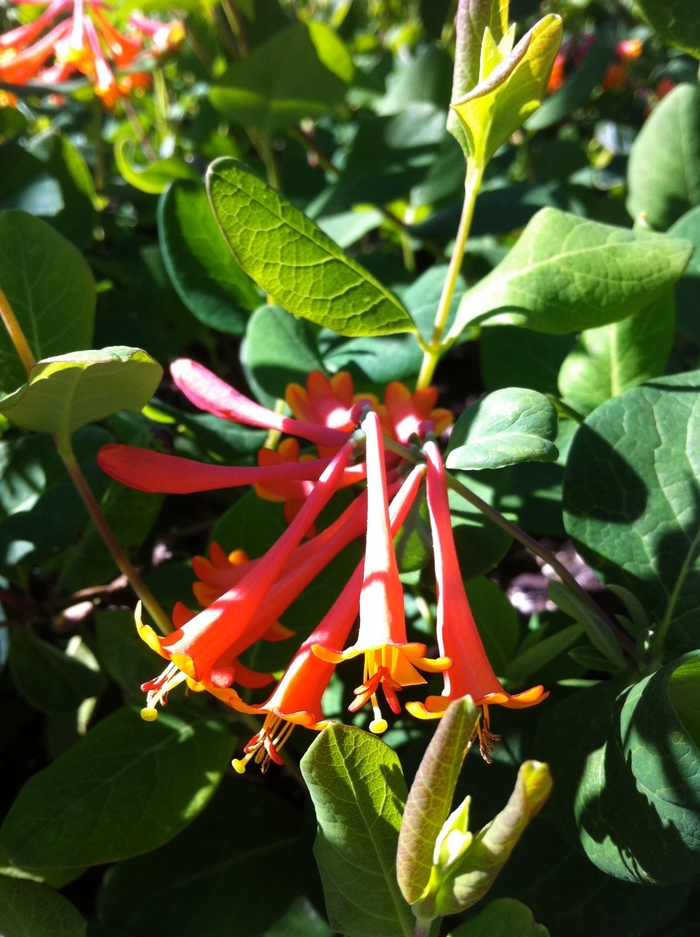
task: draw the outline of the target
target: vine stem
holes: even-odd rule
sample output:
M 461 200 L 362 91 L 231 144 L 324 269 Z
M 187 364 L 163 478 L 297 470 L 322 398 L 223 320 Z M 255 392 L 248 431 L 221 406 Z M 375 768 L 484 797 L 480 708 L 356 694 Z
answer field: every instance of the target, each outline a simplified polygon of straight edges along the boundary
M 431 919 L 417 918 L 416 924 L 413 937 L 430 937 L 433 923 L 435 919 Z
M 84 504 L 93 523 L 121 572 L 126 575 L 132 587 L 164 635 L 173 631 L 171 622 L 126 555 L 111 529 L 87 483 L 73 452 L 69 434 L 62 438 L 54 436 L 59 455 Z M 2 289 L 0 287 L 0 315 L 12 342 L 28 375 L 37 362 L 13 310 Z
M 634 641 L 613 622 L 576 580 L 557 557 L 519 527 L 508 520 L 499 512 L 460 482 L 451 473 L 445 472 L 448 486 L 476 508 L 490 520 L 527 548 L 531 552 L 543 559 L 556 573 L 565 585 L 594 613 L 610 628 L 619 644 L 632 655 L 635 650 Z M 404 447 L 390 439 L 384 437 L 384 446 L 414 464 L 422 460 L 415 452 Z
M 465 195 L 459 227 L 456 239 L 435 317 L 431 340 L 425 351 L 416 387 L 420 390 L 430 385 L 437 364 L 444 350 L 442 338 L 446 325 L 472 222 L 476 198 L 479 191 L 483 175 L 483 168 L 470 161 L 468 165 L 465 183 Z
M 87 482 L 73 451 L 69 438 L 55 438 L 58 450 L 67 472 L 74 484 L 82 500 L 95 527 L 119 568 L 125 576 L 162 633 L 167 635 L 173 631 L 173 627 L 169 619 L 149 589 L 143 581 L 116 538 L 98 504 Z

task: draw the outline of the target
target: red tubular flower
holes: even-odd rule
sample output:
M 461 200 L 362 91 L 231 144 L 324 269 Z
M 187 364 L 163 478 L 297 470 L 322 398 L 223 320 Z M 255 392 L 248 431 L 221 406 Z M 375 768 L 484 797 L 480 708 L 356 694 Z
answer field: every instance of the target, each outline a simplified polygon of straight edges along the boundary
M 385 433 L 403 445 L 407 445 L 414 434 L 422 438 L 429 430 L 439 437 L 452 422 L 453 418 L 450 410 L 434 407 L 438 397 L 438 389 L 431 386 L 417 391 L 411 395 L 407 387 L 399 382 L 392 382 L 386 387 L 384 405 L 379 407 L 378 411 L 382 427 Z
M 314 645 L 337 647 L 344 645 L 358 612 L 365 564 L 360 563 L 338 598 L 321 622 L 300 647 L 271 696 L 265 703 L 257 706 L 250 706 L 237 699 L 228 700 L 225 693 L 219 692 L 215 694 L 238 710 L 254 714 L 265 713 L 266 718 L 262 728 L 244 748 L 245 758 L 233 760 L 234 769 L 241 774 L 250 760 L 254 759 L 265 773 L 271 761 L 282 764 L 279 751 L 297 724 L 316 730 L 324 728 L 328 721 L 322 714 L 322 698 L 336 665 L 320 658 L 313 651 Z M 396 534 L 402 525 L 414 500 L 423 476 L 424 468 L 418 465 L 407 478 L 391 504 L 390 510 L 392 534 Z
M 0 36 L 0 51 L 9 49 L 15 52 L 19 52 L 40 36 L 44 29 L 51 25 L 57 16 L 69 7 L 72 0 L 53 0 L 44 12 L 32 22 L 9 31 Z
M 348 440 L 350 433 L 296 420 L 274 412 L 252 401 L 224 382 L 202 365 L 188 359 L 179 359 L 170 366 L 171 374 L 176 385 L 195 406 L 229 421 L 271 429 L 306 439 L 318 445 L 332 448 L 334 452 Z
M 308 375 L 305 388 L 293 382 L 286 387 L 285 400 L 297 419 L 305 422 L 338 430 L 351 431 L 355 426 L 364 404 L 374 408 L 378 402 L 373 394 L 354 394 L 354 386 L 352 376 L 347 372 L 340 372 L 330 379 L 317 370 Z M 319 449 L 320 455 L 329 455 L 336 450 L 332 447 L 329 451 Z
M 450 659 L 427 660 L 425 644 L 407 642 L 403 592 L 393 546 L 388 508 L 387 486 L 384 469 L 384 451 L 379 417 L 371 411 L 363 422 L 366 438 L 368 515 L 364 575 L 360 601 L 360 627 L 356 644 L 342 652 L 320 644 L 313 645 L 314 654 L 333 664 L 364 653 L 365 667 L 363 684 L 355 690 L 356 699 L 349 708 L 354 712 L 370 700 L 375 714 L 369 729 L 377 734 L 386 730 L 387 724 L 380 712 L 376 695 L 380 685 L 392 711 L 400 712 L 396 691 L 403 687 L 427 682 L 418 671 L 439 672 L 450 666 Z
M 103 446 L 98 453 L 98 463 L 106 474 L 123 484 L 141 491 L 152 493 L 183 494 L 251 484 L 284 482 L 292 480 L 307 481 L 316 481 L 330 464 L 328 459 L 254 467 L 212 465 L 122 444 L 115 443 Z M 351 484 L 364 478 L 364 465 L 349 466 L 344 472 L 341 485 Z
M 249 629 L 252 620 L 311 523 L 326 504 L 336 489 L 352 450 L 352 443 L 348 442 L 327 467 L 298 516 L 260 562 L 228 592 L 172 634 L 160 639 L 152 629 L 137 622 L 140 636 L 156 651 L 171 662 L 165 673 L 159 678 L 157 697 L 148 702 L 143 718 L 152 719 L 156 703 L 165 698 L 172 687 L 188 678 L 210 690 L 219 682 L 216 670 L 222 655 L 232 653 L 232 648 L 236 648 L 235 657 L 261 635 L 250 636 Z M 231 673 L 222 673 L 223 680 L 230 683 Z
M 93 58 L 92 65 L 88 66 L 78 63 L 78 67 L 92 78 L 95 94 L 102 99 L 104 106 L 109 110 L 113 109 L 119 97 L 119 93 L 115 76 L 104 56 L 94 25 L 90 19 L 86 17 L 84 24 Z
M 486 758 L 491 747 L 488 706 L 496 704 L 511 708 L 525 708 L 541 702 L 548 694 L 541 685 L 511 696 L 504 690 L 493 670 L 484 649 L 469 606 L 460 571 L 452 530 L 444 467 L 438 448 L 434 442 L 427 442 L 424 448 L 427 459 L 427 498 L 432 532 L 438 601 L 437 610 L 437 637 L 441 654 L 447 655 L 453 662 L 453 667 L 444 674 L 444 689 L 441 696 L 430 696 L 423 702 L 409 702 L 406 707 L 411 714 L 422 719 L 440 718 L 452 700 L 470 695 L 476 704 L 483 707 L 484 725 L 479 729 L 482 752 Z
M 143 42 L 139 36 L 129 36 L 121 33 L 112 25 L 99 8 L 93 4 L 91 13 L 99 29 L 100 35 L 108 48 L 115 63 L 118 68 L 123 68 L 131 64 L 143 50 Z
M 0 81 L 15 84 L 22 84 L 34 77 L 49 57 L 54 54 L 55 44 L 69 34 L 71 28 L 70 21 L 64 21 L 58 25 L 45 36 L 33 45 L 3 62 L 6 53 L 0 59 Z
M 143 34 L 148 35 L 152 40 L 155 52 L 159 55 L 165 52 L 175 50 L 185 37 L 185 29 L 182 20 L 175 20 L 165 23 L 149 19 L 135 13 L 129 17 L 129 22 Z

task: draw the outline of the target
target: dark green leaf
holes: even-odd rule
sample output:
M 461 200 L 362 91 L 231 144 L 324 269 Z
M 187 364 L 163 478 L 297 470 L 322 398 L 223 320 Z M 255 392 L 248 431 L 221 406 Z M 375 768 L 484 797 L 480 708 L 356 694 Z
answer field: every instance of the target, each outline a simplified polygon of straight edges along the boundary
M 448 269 L 446 264 L 435 264 L 420 276 L 409 286 L 400 291 L 400 296 L 415 323 L 422 338 L 429 342 L 432 337 L 433 326 L 438 306 Z M 457 278 L 448 316 L 447 327 L 452 323 L 462 296 L 466 288 L 466 284 L 460 273 Z M 464 158 L 460 152 L 460 160 Z
M 549 931 L 543 926 L 535 923 L 531 912 L 525 905 L 513 899 L 502 898 L 492 902 L 475 918 L 451 932 L 450 937 L 549 937 Z
M 512 541 L 509 535 L 490 521 L 478 510 L 450 489 L 449 500 L 455 544 L 457 549 L 461 572 L 463 579 L 468 580 L 484 575 L 492 569 L 507 553 Z M 467 480 L 468 487 L 472 487 L 471 480 Z M 487 500 L 490 493 L 486 492 Z
M 23 330 L 36 359 L 65 354 L 90 345 L 92 340 L 96 295 L 93 277 L 87 264 L 77 249 L 43 221 L 21 211 L 7 211 L 0 215 L 0 284 Z M 26 374 L 6 331 L 2 329 L 0 333 L 0 388 L 8 393 L 26 381 Z
M 343 101 L 354 70 L 352 59 L 339 38 L 326 24 L 310 21 L 291 26 L 275 34 L 245 58 L 232 65 L 210 92 L 210 98 L 215 107 L 228 119 L 240 124 L 254 127 L 266 134 L 292 125 L 305 118 L 318 118 Z
M 22 868 L 71 867 L 111 862 L 148 852 L 173 838 L 200 812 L 214 791 L 231 756 L 232 740 L 224 721 L 215 715 L 169 707 L 154 724 L 142 721 L 137 708 L 126 707 L 99 722 L 95 728 L 48 767 L 33 776 L 15 799 L 2 827 L 2 844 L 10 859 Z
M 430 879 L 436 842 L 450 811 L 457 781 L 468 746 L 473 736 L 480 714 L 469 696 L 450 704 L 441 720 L 426 750 L 408 795 L 399 837 L 397 857 L 397 877 L 404 898 L 412 905 L 420 899 Z
M 86 925 L 84 920 L 77 910 L 68 900 L 44 885 L 24 880 L 0 876 L 0 932 L 3 937 L 84 937 Z
M 148 855 L 121 863 L 108 874 L 98 900 L 100 920 L 121 927 L 135 937 L 149 937 L 161 933 L 176 937 L 192 937 L 195 933 L 208 937 L 257 937 L 285 911 L 296 892 L 296 855 L 299 835 L 300 815 L 293 807 L 266 789 L 229 780 L 224 782 L 207 807 L 191 825 L 170 842 Z
M 627 208 L 635 220 L 642 211 L 653 228 L 665 230 L 691 208 L 700 203 L 700 87 L 683 83 L 674 88 L 657 106 L 643 126 L 633 145 L 628 164 L 628 191 Z
M 584 633 L 580 624 L 573 624 L 541 640 L 524 650 L 510 661 L 505 674 L 514 685 L 521 686 L 531 677 L 566 650 Z
M 564 612 L 579 623 L 585 631 L 593 646 L 605 656 L 619 670 L 624 670 L 626 665 L 624 657 L 609 625 L 603 618 L 590 608 L 564 584 L 556 580 L 549 580 L 547 592 L 550 599 Z
M 306 321 L 298 319 L 278 306 L 263 306 L 255 311 L 248 324 L 242 358 L 249 382 L 257 397 L 263 404 L 273 407 L 278 399 L 284 400 L 286 387 L 290 383 L 295 382 L 305 386 L 307 375 L 313 370 L 326 372 L 318 351 L 313 328 Z
M 438 45 L 430 45 L 420 54 L 405 64 L 401 65 L 388 79 L 389 90 L 379 105 L 379 113 L 384 114 L 397 114 L 416 103 L 430 103 L 443 111 L 442 120 L 444 129 L 445 113 L 450 102 L 452 74 L 452 61 L 445 49 Z
M 450 437 L 446 462 L 447 468 L 465 470 L 492 469 L 527 461 L 553 462 L 559 454 L 554 442 L 557 436 L 558 420 L 556 409 L 549 399 L 536 391 L 519 388 L 509 388 L 494 392 L 470 405 L 459 418 Z
M 153 678 L 158 668 L 158 663 L 155 659 L 152 651 L 138 636 L 135 625 L 133 612 L 126 610 L 106 610 L 96 612 L 97 647 L 95 651 L 106 673 L 126 691 L 129 699 L 137 703 L 144 698 L 140 688 L 143 683 Z
M 509 387 L 527 387 L 548 395 L 558 395 L 558 377 L 561 364 L 574 345 L 575 337 L 567 335 L 550 335 L 512 326 L 503 326 L 484 329 L 480 338 L 481 368 L 487 390 L 492 391 Z
M 356 391 L 372 391 L 381 397 L 382 392 L 388 383 L 395 381 L 410 383 L 414 381 L 419 371 L 423 355 L 412 333 L 400 335 L 354 338 L 335 345 L 332 350 L 324 355 L 324 363 L 328 370 L 334 373 L 341 370 L 348 371 L 353 377 Z
M 545 207 L 533 218 L 510 253 L 495 269 L 464 296 L 450 334 L 455 338 L 467 325 L 478 323 L 520 325 L 534 330 L 563 334 L 618 321 L 636 312 L 666 292 L 682 274 L 690 258 L 691 244 L 644 231 L 632 231 L 606 225 Z
M 138 349 L 117 346 L 96 351 L 75 352 L 38 362 L 31 370 L 26 384 L 0 401 L 0 410 L 15 424 L 25 429 L 56 434 L 65 439 L 85 424 L 99 420 L 119 410 L 126 409 L 140 411 L 156 390 L 163 372 L 161 366 L 146 353 Z
M 406 788 L 397 755 L 380 739 L 354 727 L 331 724 L 318 736 L 302 759 L 301 767 L 315 805 L 319 829 L 314 850 L 320 869 L 331 927 L 350 937 L 411 937 L 414 930 L 413 915 L 401 895 L 396 880 L 396 853 L 401 817 L 406 798 Z
M 588 417 L 575 436 L 565 474 L 564 503 L 566 529 L 582 556 L 610 582 L 625 586 L 639 599 L 666 641 L 668 656 L 696 647 L 700 639 L 700 519 L 698 437 L 700 371 L 655 380 L 606 402 Z
M 75 657 L 70 656 L 51 644 L 39 638 L 29 630 L 14 627 L 11 639 L 9 666 L 16 687 L 28 702 L 41 711 L 51 713 L 65 713 L 76 709 L 84 699 L 99 695 L 106 686 L 106 681 L 100 673 L 90 668 Z
M 559 389 L 564 399 L 580 413 L 588 413 L 606 400 L 634 387 L 666 373 L 666 367 L 675 332 L 675 310 L 673 293 L 668 292 L 638 312 L 619 322 L 583 332 L 562 365 L 559 377 Z
M 664 40 L 684 50 L 700 59 L 700 17 L 697 8 L 683 0 L 635 0 L 642 14 Z
M 308 900 L 298 899 L 291 906 L 281 919 L 266 931 L 264 937 L 332 937 L 332 933 L 326 922 L 318 914 Z
M 488 579 L 479 577 L 471 580 L 467 583 L 466 588 L 470 606 L 489 660 L 497 675 L 504 677 L 513 658 L 520 638 L 520 628 L 517 612 L 505 594 Z
M 694 246 L 694 251 L 685 273 L 675 285 L 676 316 L 678 329 L 700 345 L 700 206 L 696 206 L 684 215 L 668 229 L 668 234 L 673 237 L 689 240 Z
M 253 491 L 249 491 L 219 518 L 212 532 L 211 539 L 222 547 L 227 553 L 237 549 L 244 549 L 252 559 L 262 556 L 284 532 L 287 526 L 284 519 L 281 505 L 260 499 Z
M 223 159 L 215 162 L 208 171 L 208 190 L 216 216 L 233 253 L 243 269 L 285 309 L 346 335 L 372 335 L 415 330 L 410 317 L 399 301 L 383 287 L 355 261 L 350 258 L 306 216 L 234 160 Z M 264 242 L 257 234 L 266 232 Z
M 259 291 L 234 260 L 218 226 L 209 204 L 204 185 L 199 182 L 178 180 L 172 184 L 160 199 L 158 212 L 159 238 L 164 261 L 169 275 L 182 301 L 198 320 L 215 330 L 236 335 L 244 334 L 248 312 L 256 308 L 260 301 Z
M 598 31 L 594 42 L 584 60 L 563 85 L 546 99 L 538 110 L 526 123 L 526 129 L 533 131 L 548 127 L 560 121 L 585 102 L 595 87 L 602 82 L 608 66 L 612 60 L 616 29 L 616 23 L 611 19 Z

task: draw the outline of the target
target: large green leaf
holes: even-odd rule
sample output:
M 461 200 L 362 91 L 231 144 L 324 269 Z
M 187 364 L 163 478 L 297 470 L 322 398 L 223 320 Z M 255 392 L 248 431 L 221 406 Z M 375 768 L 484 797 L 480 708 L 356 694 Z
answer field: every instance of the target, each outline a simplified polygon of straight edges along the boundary
M 22 879 L 0 876 L 0 934 L 4 937 L 85 937 L 86 924 L 82 916 L 68 900 L 44 885 Z
M 549 931 L 543 926 L 535 923 L 531 911 L 520 902 L 513 899 L 500 898 L 490 903 L 476 918 L 463 924 L 450 933 L 450 937 L 549 937 Z
M 639 598 L 654 623 L 657 640 L 666 638 L 668 657 L 696 647 L 700 641 L 700 501 L 697 490 L 700 476 L 700 371 L 658 379 L 606 402 L 589 416 L 574 438 L 564 477 L 565 526 L 582 556 L 609 582 L 624 586 Z
M 301 767 L 315 806 L 319 829 L 314 850 L 321 874 L 331 927 L 350 937 L 412 937 L 415 919 L 399 890 L 396 878 L 396 853 L 401 817 L 406 798 L 406 787 L 397 755 L 380 739 L 354 727 L 331 724 L 314 741 L 302 760 Z
M 8 211 L 0 214 L 0 284 L 22 328 L 36 359 L 68 353 L 89 346 L 92 340 L 96 295 L 94 280 L 87 264 L 78 250 L 46 223 L 22 211 Z M 26 374 L 4 327 L 0 332 L 0 389 L 10 392 L 26 380 Z
M 493 469 L 528 461 L 553 462 L 558 458 L 558 451 L 554 443 L 558 429 L 557 411 L 549 398 L 535 391 L 519 388 L 509 388 L 496 391 L 470 405 L 459 418 L 450 437 L 446 463 L 447 467 L 463 470 Z
M 643 126 L 632 147 L 628 167 L 628 191 L 627 208 L 634 219 L 643 211 L 652 227 L 665 230 L 691 208 L 700 203 L 700 88 L 696 85 L 683 83 L 679 85 L 659 103 Z
M 689 3 L 685 0 L 636 0 L 636 4 L 644 16 L 658 34 L 666 41 L 684 50 L 700 59 L 700 12 L 695 4 Z
M 198 181 L 177 180 L 171 185 L 160 199 L 158 213 L 159 238 L 164 261 L 169 275 L 181 299 L 196 318 L 204 324 L 219 331 L 237 335 L 244 334 L 248 312 L 256 308 L 260 301 L 259 291 L 233 259 L 211 210 L 204 185 Z
M 305 118 L 318 118 L 343 101 L 354 70 L 352 59 L 342 42 L 326 23 L 312 22 L 294 25 L 278 32 L 247 56 L 231 66 L 211 89 L 210 98 L 215 107 L 229 119 L 237 123 L 254 127 L 266 134 L 292 125 Z
M 307 375 L 314 370 L 326 372 L 318 351 L 313 328 L 306 321 L 299 319 L 277 306 L 263 306 L 257 309 L 249 321 L 241 357 L 251 386 L 259 400 L 266 405 L 273 407 L 278 399 L 284 399 L 287 384 L 294 382 L 305 385 Z
M 638 312 L 619 322 L 582 332 L 575 346 L 564 361 L 559 374 L 559 388 L 564 399 L 580 412 L 588 413 L 606 400 L 649 380 L 665 374 L 675 332 L 675 311 L 673 293 L 668 292 Z
M 156 851 L 117 865 L 108 875 L 98 898 L 98 911 L 101 920 L 120 927 L 135 937 L 149 937 L 161 933 L 174 937 L 193 937 L 196 933 L 208 937 L 257 937 L 286 910 L 296 892 L 296 856 L 299 838 L 300 813 L 288 803 L 266 789 L 229 780 L 224 782 L 202 814 L 182 833 Z M 275 888 L 269 888 L 274 877 Z
M 344 335 L 368 335 L 412 331 L 416 328 L 401 303 L 360 265 L 349 257 L 307 217 L 235 160 L 223 158 L 214 162 L 207 173 L 208 189 L 213 208 L 229 246 L 243 269 L 277 302 L 290 312 L 316 322 Z
M 167 709 L 154 724 L 143 722 L 136 707 L 125 707 L 99 722 L 89 733 L 46 768 L 33 776 L 20 792 L 5 820 L 1 833 L 2 845 L 10 859 L 21 868 L 68 868 L 116 861 L 149 852 L 171 839 L 195 817 L 213 794 L 231 755 L 232 739 L 222 718 L 197 711 Z
M 480 337 L 480 348 L 481 368 L 487 390 L 492 391 L 509 387 L 527 387 L 545 394 L 558 395 L 557 379 L 561 365 L 573 346 L 575 339 L 570 335 L 552 335 L 512 326 L 484 329 Z
M 155 391 L 162 375 L 162 367 L 145 352 L 138 349 L 117 346 L 96 351 L 75 352 L 40 361 L 30 371 L 28 383 L 0 401 L 0 410 L 14 423 L 22 428 L 40 432 L 53 433 L 65 438 L 86 424 L 102 419 L 118 410 L 129 409 L 138 412 L 143 408 Z
M 474 733 L 480 714 L 469 696 L 449 706 L 429 744 L 409 792 L 399 838 L 397 857 L 397 875 L 402 894 L 411 905 L 420 899 L 429 882 L 433 865 L 435 845 L 450 811 L 457 781 L 467 749 Z
M 674 289 L 676 308 L 676 318 L 678 330 L 692 338 L 696 343 L 700 344 L 700 204 L 682 216 L 668 231 L 670 237 L 688 239 L 694 246 L 694 252 L 683 276 L 677 282 Z
M 95 652 L 105 672 L 125 690 L 129 701 L 138 702 L 144 698 L 140 686 L 154 676 L 154 654 L 138 636 L 135 625 L 133 612 L 125 609 L 99 610 L 96 615 L 96 629 L 97 645 Z
M 75 710 L 84 699 L 99 695 L 106 686 L 106 681 L 100 673 L 88 667 L 78 659 L 63 652 L 53 645 L 39 638 L 29 630 L 14 628 L 11 637 L 9 664 L 15 685 L 24 697 L 37 709 L 50 713 L 63 713 Z
M 529 223 L 514 247 L 500 264 L 463 297 L 450 337 L 456 338 L 467 325 L 476 323 L 521 325 L 534 330 L 562 334 L 600 326 L 623 319 L 644 307 L 667 291 L 682 274 L 689 260 L 692 248 L 688 242 L 675 240 L 645 231 L 633 231 L 606 225 L 545 207 Z

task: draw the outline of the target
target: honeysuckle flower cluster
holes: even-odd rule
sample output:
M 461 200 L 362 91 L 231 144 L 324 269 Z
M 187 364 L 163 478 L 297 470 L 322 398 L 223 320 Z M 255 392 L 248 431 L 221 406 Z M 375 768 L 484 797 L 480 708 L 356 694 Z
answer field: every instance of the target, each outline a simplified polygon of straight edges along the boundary
M 42 84 L 57 84 L 81 73 L 92 82 L 96 94 L 108 109 L 112 109 L 121 95 L 129 95 L 134 88 L 149 86 L 150 75 L 138 69 L 166 52 L 176 49 L 184 37 L 184 25 L 179 19 L 165 23 L 152 20 L 135 13 L 128 18 L 127 32 L 120 32 L 109 19 L 110 5 L 102 0 L 51 0 L 41 14 L 30 22 L 0 35 L 0 82 L 22 85 L 32 81 Z M 35 0 L 22 0 L 21 6 L 46 5 Z M 9 0 L 13 5 L 20 5 L 19 0 Z
M 241 772 L 252 759 L 265 771 L 271 762 L 281 763 L 280 750 L 296 723 L 319 731 L 327 722 L 322 710 L 322 698 L 336 667 L 362 655 L 365 673 L 349 709 L 353 712 L 372 706 L 371 732 L 382 733 L 387 727 L 382 706 L 400 714 L 399 692 L 405 687 L 426 684 L 425 674 L 443 674 L 443 693 L 405 706 L 416 718 L 439 718 L 453 699 L 469 694 L 484 712 L 478 731 L 481 750 L 487 759 L 495 738 L 489 730 L 489 707 L 496 704 L 514 708 L 533 706 L 547 695 L 541 685 L 512 696 L 502 687 L 487 658 L 467 601 L 452 533 L 445 470 L 435 438 L 452 422 L 450 412 L 436 407 L 437 390 L 431 387 L 413 393 L 397 382 L 387 386 L 383 404 L 370 394 L 355 394 L 351 375 L 342 372 L 329 379 L 318 371 L 310 374 L 305 386 L 290 384 L 285 397 L 292 416 L 269 410 L 239 393 L 198 363 L 182 359 L 170 367 L 175 384 L 194 405 L 223 419 L 269 429 L 285 437 L 275 449 L 263 448 L 254 467 L 213 465 L 120 444 L 103 446 L 97 461 L 109 476 L 141 491 L 179 494 L 252 484 L 260 497 L 284 503 L 288 528 L 264 556 L 252 560 L 240 549 L 227 554 L 214 542 L 207 557 L 194 557 L 193 568 L 198 578 L 192 591 L 203 610 L 195 612 L 178 602 L 173 614 L 174 633 L 162 637 L 143 621 L 137 608 L 137 628 L 142 639 L 168 663 L 161 674 L 142 686 L 147 695 L 142 716 L 152 721 L 174 687 L 184 682 L 193 691 L 205 691 L 239 712 L 264 715 L 264 724 L 233 764 Z M 365 556 L 326 615 L 301 645 L 266 701 L 252 704 L 241 696 L 240 689 L 257 690 L 274 683 L 274 675 L 255 671 L 241 663 L 241 655 L 258 641 L 285 641 L 293 635 L 278 618 L 342 549 L 357 538 L 365 538 Z M 435 555 L 438 657 L 407 637 L 403 590 L 393 543 L 424 481 Z M 342 487 L 355 487 L 355 499 L 334 522 L 319 531 L 319 514 Z M 387 439 L 423 452 L 415 466 L 384 446 Z M 302 452 L 299 439 L 316 445 L 317 454 Z M 359 615 L 356 639 L 347 644 Z

